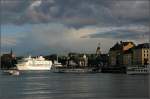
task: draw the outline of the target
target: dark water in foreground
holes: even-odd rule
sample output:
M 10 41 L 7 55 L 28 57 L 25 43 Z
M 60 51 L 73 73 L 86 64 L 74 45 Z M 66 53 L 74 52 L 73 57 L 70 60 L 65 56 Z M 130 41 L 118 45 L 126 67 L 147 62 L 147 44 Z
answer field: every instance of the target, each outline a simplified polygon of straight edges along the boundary
M 100 73 L 92 74 L 80 74 L 60 73 L 52 73 L 48 71 L 30 71 L 28 72 L 24 72 L 19 76 L 15 76 L 3 75 L 0 71 L 0 99 L 105 99 L 134 99 L 148 99 L 149 90 L 148 89 L 148 84 L 149 86 L 148 79 L 148 75 L 136 75 L 116 74 L 104 74 Z

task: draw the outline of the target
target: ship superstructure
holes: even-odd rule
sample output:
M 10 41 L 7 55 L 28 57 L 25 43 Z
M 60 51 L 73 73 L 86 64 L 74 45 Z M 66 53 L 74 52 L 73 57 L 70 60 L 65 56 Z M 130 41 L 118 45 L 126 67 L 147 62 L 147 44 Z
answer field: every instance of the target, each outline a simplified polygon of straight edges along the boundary
M 16 64 L 18 70 L 50 70 L 52 65 L 52 61 L 47 60 L 42 56 L 38 56 L 40 57 L 33 58 L 30 56 L 26 58 L 22 58 L 24 59 L 18 61 L 18 64 Z

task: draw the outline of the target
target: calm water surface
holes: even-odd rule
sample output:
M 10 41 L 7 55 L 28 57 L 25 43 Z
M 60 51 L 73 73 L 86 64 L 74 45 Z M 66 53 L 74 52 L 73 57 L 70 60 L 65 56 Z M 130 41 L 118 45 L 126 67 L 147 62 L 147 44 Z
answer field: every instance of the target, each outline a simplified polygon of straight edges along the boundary
M 142 99 L 148 99 L 149 92 L 148 87 L 149 83 L 148 82 L 148 75 L 136 75 L 116 74 L 105 74 L 101 73 L 89 74 L 81 74 L 61 73 L 52 73 L 48 71 L 29 71 L 27 72 L 22 72 L 20 76 L 16 76 L 4 75 L 0 71 L 0 99 L 104 99 L 102 98 L 109 99 L 129 99 L 127 98 L 132 99 L 132 98 L 137 99 L 137 98 Z

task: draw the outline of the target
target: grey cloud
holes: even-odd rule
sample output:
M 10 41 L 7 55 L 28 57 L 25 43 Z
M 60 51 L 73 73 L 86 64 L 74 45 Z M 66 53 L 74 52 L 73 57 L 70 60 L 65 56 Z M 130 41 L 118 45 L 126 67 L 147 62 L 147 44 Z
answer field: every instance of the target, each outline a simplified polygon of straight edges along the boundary
M 41 0 L 41 4 L 34 6 L 31 10 L 31 6 L 32 4 L 40 0 L 11 0 L 13 1 L 7 0 L 2 0 L 2 15 L 1 13 L 2 19 L 2 23 L 18 23 L 22 24 L 27 23 L 42 23 L 59 22 L 66 25 L 78 27 L 88 25 L 117 25 L 128 24 L 134 22 L 136 22 L 136 24 L 145 23 L 150 20 L 149 17 L 149 0 L 145 0 L 141 1 L 137 0 Z
M 143 1 L 137 0 L 1 0 L 1 7 L 0 5 L 1 11 L 1 24 L 14 24 L 12 25 L 32 24 L 33 31 L 26 33 L 26 37 L 20 39 L 14 38 L 8 43 L 12 42 L 17 50 L 18 53 L 27 52 L 30 50 L 33 50 L 42 48 L 42 50 L 49 49 L 44 52 L 62 52 L 63 50 L 74 51 L 80 51 L 85 48 L 91 50 L 95 52 L 96 45 L 99 40 L 104 43 L 106 50 L 111 46 L 112 46 L 112 42 L 116 42 L 116 40 L 121 39 L 130 39 L 139 41 L 139 39 L 143 39 L 143 35 L 149 36 L 149 30 L 146 28 L 139 28 L 142 27 L 147 27 L 150 21 L 149 8 L 149 0 L 141 0 Z M 86 39 L 80 38 L 80 36 L 85 38 Z M 105 28 L 101 30 L 102 26 Z M 129 25 L 134 25 L 130 27 Z M 126 26 L 129 26 L 127 29 Z M 28 49 L 25 47 L 28 46 Z M 35 52 L 38 53 L 38 50 Z
M 1 38 L 1 45 L 2 47 L 6 45 L 11 46 L 11 47 L 16 45 L 18 42 L 17 43 L 17 38 L 11 37 L 5 37 Z
M 49 24 L 44 24 L 36 25 L 32 25 L 32 31 L 26 33 L 26 35 L 21 38 L 22 39 L 16 38 L 17 42 L 16 41 L 17 45 L 15 46 L 9 46 L 9 48 L 12 47 L 19 56 L 20 55 L 25 55 L 30 53 L 35 55 L 40 54 L 46 54 L 59 53 L 57 54 L 63 53 L 67 53 L 72 51 L 75 52 L 85 52 L 90 51 L 95 53 L 95 51 L 97 44 L 97 39 L 94 39 L 95 40 L 89 39 L 84 39 L 80 38 L 81 33 L 88 33 L 90 30 L 93 31 L 93 29 L 86 28 L 84 29 L 79 29 L 68 27 L 65 25 L 57 23 L 53 23 Z M 108 49 L 108 43 L 104 44 Z M 104 39 L 98 39 L 102 41 Z M 107 41 L 106 39 L 105 41 Z M 89 45 L 90 43 L 90 47 Z
M 141 0 L 136 1 L 133 0 L 129 1 L 121 1 L 115 4 L 114 8 L 113 6 L 114 14 L 116 14 L 120 17 L 135 18 L 144 18 L 149 16 L 149 10 L 150 6 L 149 4 L 149 0 L 145 0 L 139 1 Z
M 130 40 L 128 39 L 133 40 L 140 40 L 144 39 L 142 40 L 147 39 L 148 41 L 149 37 L 149 27 L 145 26 L 125 26 L 121 27 L 118 27 L 114 28 L 114 27 L 111 29 L 107 31 L 104 31 L 91 34 L 83 36 L 83 38 L 88 38 L 86 37 L 95 38 L 106 38 L 119 39 Z
M 119 39 L 123 39 L 128 40 L 128 39 L 132 40 L 141 39 L 145 39 L 145 36 L 143 35 L 149 35 L 148 31 L 147 33 L 141 33 L 143 34 L 139 33 L 135 33 L 128 31 L 110 31 L 112 32 L 108 32 L 100 34 L 96 33 L 98 34 L 94 34 L 90 35 L 90 38 L 110 38 Z
M 114 27 L 103 27 L 90 26 L 78 29 L 77 29 L 73 27 L 69 27 L 63 24 L 57 23 L 51 23 L 47 24 L 36 24 L 32 25 L 32 30 L 26 33 L 21 37 L 16 37 L 15 40 L 11 41 L 17 45 L 12 46 L 14 47 L 12 48 L 17 50 L 15 51 L 19 54 L 28 54 L 30 53 L 36 55 L 40 54 L 61 53 L 66 53 L 71 51 L 78 52 L 86 52 L 90 51 L 94 53 L 95 53 L 96 47 L 99 40 L 102 44 L 102 50 L 105 52 L 107 52 L 110 47 L 112 46 L 112 41 L 114 44 L 117 40 L 121 39 L 125 39 L 127 40 L 131 39 L 134 40 L 139 41 L 141 35 L 142 37 L 144 33 L 145 34 L 148 35 L 149 28 L 141 25 L 142 26 L 134 26 Z M 80 38 L 84 36 L 88 36 L 90 38 Z M 95 39 L 90 39 L 93 38 Z

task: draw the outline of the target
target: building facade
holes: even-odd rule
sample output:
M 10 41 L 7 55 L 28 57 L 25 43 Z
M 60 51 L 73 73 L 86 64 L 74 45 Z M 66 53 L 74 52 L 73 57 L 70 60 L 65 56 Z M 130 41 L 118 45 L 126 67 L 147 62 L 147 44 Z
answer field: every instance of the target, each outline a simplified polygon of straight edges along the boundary
M 126 66 L 131 66 L 133 63 L 133 48 L 132 48 L 128 50 L 123 53 L 123 65 Z
M 15 54 L 14 55 L 11 49 L 10 53 L 6 54 L 3 54 L 1 57 L 1 61 L 0 68 L 3 69 L 7 69 L 14 68 L 16 63 L 17 63 L 16 59 Z
M 110 47 L 109 54 L 109 65 L 112 66 L 124 66 L 124 63 L 127 64 L 124 60 L 124 58 L 131 57 L 128 53 L 125 57 L 124 55 L 124 51 L 125 52 L 134 47 L 136 45 L 132 42 L 124 42 L 120 41 L 120 43 L 117 42 L 111 49 Z
M 144 44 L 140 44 L 135 47 L 133 51 L 133 65 L 146 65 L 150 64 L 150 43 L 142 43 Z

